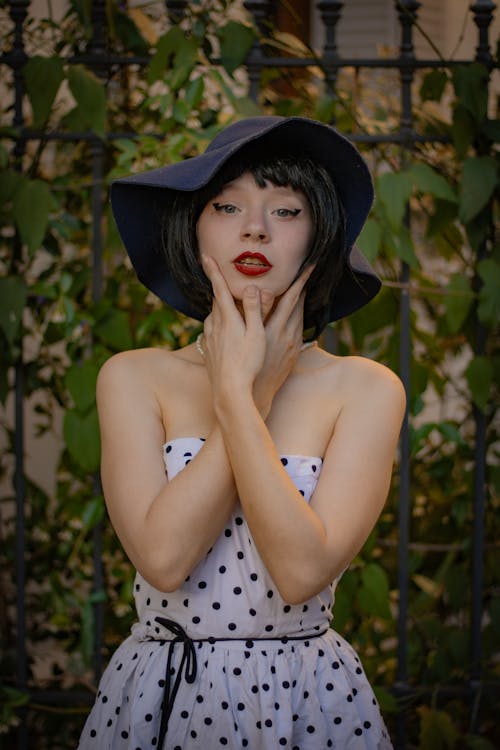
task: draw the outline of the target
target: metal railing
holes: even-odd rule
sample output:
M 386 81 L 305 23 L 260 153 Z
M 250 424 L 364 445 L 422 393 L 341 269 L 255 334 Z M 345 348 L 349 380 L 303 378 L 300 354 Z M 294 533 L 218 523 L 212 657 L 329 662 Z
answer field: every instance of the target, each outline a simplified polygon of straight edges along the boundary
M 347 59 L 339 57 L 336 34 L 344 3 L 333 0 L 321 0 L 317 6 L 324 28 L 324 45 L 321 56 L 326 88 L 333 94 L 338 74 L 345 68 L 394 70 L 400 74 L 400 117 L 398 129 L 388 134 L 350 134 L 354 142 L 376 145 L 381 143 L 400 144 L 402 166 L 417 144 L 434 139 L 415 132 L 412 113 L 413 107 L 412 86 L 416 70 L 449 67 L 459 64 L 471 64 L 473 60 L 455 60 L 417 59 L 414 47 L 414 28 L 420 4 L 417 0 L 395 0 L 400 30 L 399 54 L 392 58 Z M 12 126 L 16 129 L 14 156 L 19 169 L 28 141 L 41 139 L 81 141 L 90 141 L 92 164 L 92 293 L 95 301 L 99 300 L 103 284 L 102 256 L 103 244 L 101 229 L 105 144 L 90 133 L 36 132 L 25 127 L 22 102 L 25 93 L 22 69 L 29 58 L 25 50 L 24 29 L 30 5 L 29 0 L 10 0 L 7 4 L 13 25 L 12 44 L 9 52 L 0 57 L 0 64 L 11 71 L 14 92 Z M 27 689 L 28 671 L 26 645 L 26 616 L 24 596 L 26 580 L 25 561 L 25 512 L 26 490 L 24 464 L 24 368 L 21 356 L 15 368 L 15 450 L 16 538 L 15 563 L 17 594 L 17 682 L 19 689 Z M 475 438 L 474 528 L 472 568 L 471 657 L 472 669 L 469 682 L 461 692 L 473 698 L 480 688 L 481 634 L 483 586 L 482 569 L 484 542 L 486 435 L 485 414 L 474 406 Z M 395 695 L 409 695 L 412 689 L 408 683 L 408 645 L 407 640 L 409 576 L 410 482 L 409 429 L 407 412 L 402 432 L 400 452 L 400 472 L 398 578 L 399 600 L 397 628 L 398 644 Z M 106 13 L 104 0 L 93 0 L 91 21 L 93 32 L 85 53 L 67 60 L 71 64 L 85 64 L 103 79 L 111 68 L 149 64 L 148 56 L 124 56 L 109 54 L 106 44 Z M 316 58 L 270 56 L 265 48 L 257 41 L 249 53 L 246 63 L 251 97 L 257 100 L 262 71 L 267 68 L 304 68 L 317 63 Z M 410 384 L 410 267 L 402 262 L 400 272 L 400 375 L 408 393 Z M 489 30 L 496 6 L 491 0 L 478 0 L 469 7 L 478 32 L 475 60 L 491 68 L 493 62 L 489 40 Z M 36 702 L 57 705 L 78 701 L 89 703 L 93 696 L 83 691 L 66 696 L 61 692 L 39 690 L 32 694 Z M 256 29 L 266 30 L 271 13 L 271 0 L 248 0 L 242 4 L 252 14 Z M 94 669 L 96 683 L 102 671 L 103 604 L 95 604 L 95 648 Z M 94 588 L 99 591 L 104 585 L 101 557 L 101 531 L 99 525 L 94 531 Z M 166 12 L 172 24 L 181 22 L 188 5 L 184 0 L 165 0 Z M 406 746 L 405 716 L 401 712 L 394 744 L 400 750 Z M 25 750 L 30 746 L 26 724 L 22 720 L 18 730 L 18 749 Z M 476 353 L 484 352 L 484 334 L 478 322 L 476 334 Z M 127 137 L 128 133 L 107 133 L 107 139 Z M 453 687 L 448 692 L 455 693 L 459 688 Z

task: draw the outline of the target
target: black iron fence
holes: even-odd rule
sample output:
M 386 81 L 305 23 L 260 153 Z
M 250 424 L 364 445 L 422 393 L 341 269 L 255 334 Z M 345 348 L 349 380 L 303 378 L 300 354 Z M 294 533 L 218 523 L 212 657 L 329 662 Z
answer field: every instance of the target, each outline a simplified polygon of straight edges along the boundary
M 399 0 L 395 4 L 400 30 L 399 54 L 391 58 L 347 59 L 338 56 L 337 31 L 344 3 L 331 0 L 321 0 L 316 6 L 324 28 L 324 45 L 319 62 L 324 72 L 326 89 L 334 98 L 337 78 L 342 70 L 392 70 L 399 74 L 400 113 L 398 126 L 388 134 L 351 133 L 353 141 L 365 144 L 399 144 L 401 165 L 419 144 L 444 140 L 435 134 L 431 136 L 416 132 L 413 118 L 415 74 L 420 70 L 449 68 L 480 62 L 490 71 L 494 64 L 490 47 L 489 32 L 496 6 L 489 0 L 479 0 L 470 6 L 470 13 L 477 27 L 477 46 L 474 60 L 417 59 L 414 46 L 415 26 L 418 22 L 420 3 L 415 0 Z M 103 177 L 105 173 L 105 142 L 89 132 L 37 132 L 26 127 L 23 112 L 25 85 L 22 70 L 29 58 L 26 50 L 24 31 L 30 8 L 29 0 L 10 0 L 7 4 L 13 26 L 11 47 L 0 59 L 4 71 L 10 71 L 13 84 L 12 118 L 14 154 L 19 170 L 28 143 L 38 140 L 69 140 L 90 142 L 92 163 L 92 290 L 94 300 L 100 299 L 103 283 L 103 242 L 102 235 Z M 25 527 L 26 488 L 24 462 L 25 449 L 24 416 L 24 365 L 21 353 L 15 368 L 14 379 L 15 411 L 15 459 L 14 482 L 16 501 L 16 535 L 15 566 L 17 593 L 16 611 L 17 687 L 30 693 L 33 702 L 46 705 L 89 704 L 93 696 L 85 692 L 68 694 L 52 691 L 29 691 L 28 679 L 26 615 L 24 594 L 26 582 L 25 557 L 26 538 Z M 441 686 L 441 694 L 461 693 L 469 697 L 472 705 L 483 688 L 481 669 L 481 629 L 482 625 L 486 442 L 486 417 L 482 410 L 474 406 L 475 432 L 475 473 L 473 507 L 474 519 L 474 537 L 471 552 L 472 579 L 471 636 L 471 669 L 469 681 L 460 688 Z M 408 682 L 408 600 L 410 524 L 411 508 L 409 424 L 407 413 L 401 437 L 399 472 L 399 528 L 397 646 L 396 681 L 392 689 L 397 696 L 408 696 L 413 692 Z M 148 65 L 149 57 L 140 55 L 122 56 L 112 54 L 107 46 L 105 1 L 93 0 L 91 15 L 92 34 L 85 53 L 68 60 L 68 64 L 84 64 L 104 81 L 111 69 Z M 258 100 L 263 70 L 274 68 L 299 69 L 319 64 L 316 58 L 273 55 L 269 48 L 256 41 L 246 60 L 251 98 Z M 402 261 L 399 282 L 400 348 L 400 375 L 408 392 L 410 388 L 410 301 L 411 274 L 409 265 Z M 256 28 L 265 33 L 272 13 L 272 3 L 267 0 L 249 0 L 243 4 L 252 17 Z M 95 681 L 99 679 L 102 669 L 103 604 L 96 603 L 95 608 Z M 101 531 L 98 525 L 94 530 L 94 588 L 99 591 L 104 586 L 101 559 Z M 165 0 L 166 10 L 170 23 L 179 25 L 189 4 L 182 0 Z M 17 738 L 19 750 L 28 748 L 30 743 L 22 709 Z M 405 717 L 403 711 L 399 718 L 395 743 L 398 748 L 405 748 Z M 484 329 L 477 321 L 475 347 L 480 355 L 485 349 Z M 126 133 L 106 133 L 106 140 L 135 135 Z

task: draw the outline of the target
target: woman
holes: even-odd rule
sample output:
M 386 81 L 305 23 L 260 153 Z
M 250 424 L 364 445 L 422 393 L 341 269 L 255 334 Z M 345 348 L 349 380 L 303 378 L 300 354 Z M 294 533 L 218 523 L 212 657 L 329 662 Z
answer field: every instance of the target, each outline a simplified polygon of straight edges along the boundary
M 315 338 L 326 324 L 359 308 L 376 294 L 381 283 L 353 245 L 369 211 L 373 195 L 369 172 L 357 150 L 331 127 L 303 118 L 257 117 L 235 123 L 219 133 L 202 156 L 115 182 L 111 198 L 117 224 L 138 276 L 148 288 L 177 309 L 205 322 L 199 341 L 174 352 L 150 348 L 112 356 L 100 373 L 97 393 L 102 439 L 102 480 L 111 521 L 137 573 L 135 591 L 139 620 L 108 666 L 81 739 L 80 748 L 249 748 L 253 750 L 392 747 L 359 658 L 330 625 L 335 585 L 372 530 L 386 498 L 404 405 L 403 388 L 393 372 L 364 358 L 331 356 L 316 345 Z

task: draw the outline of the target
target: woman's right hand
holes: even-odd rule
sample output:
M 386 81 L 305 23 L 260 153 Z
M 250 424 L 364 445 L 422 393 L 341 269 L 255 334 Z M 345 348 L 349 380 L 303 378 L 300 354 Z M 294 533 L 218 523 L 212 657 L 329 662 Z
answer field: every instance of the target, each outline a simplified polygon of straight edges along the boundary
M 297 279 L 281 297 L 276 301 L 269 292 L 265 290 L 261 291 L 261 311 L 265 326 L 266 340 L 266 351 L 263 364 L 254 382 L 253 393 L 255 403 L 262 417 L 266 419 L 270 411 L 274 397 L 290 374 L 300 353 L 302 344 L 305 291 L 305 285 L 315 266 L 307 266 Z

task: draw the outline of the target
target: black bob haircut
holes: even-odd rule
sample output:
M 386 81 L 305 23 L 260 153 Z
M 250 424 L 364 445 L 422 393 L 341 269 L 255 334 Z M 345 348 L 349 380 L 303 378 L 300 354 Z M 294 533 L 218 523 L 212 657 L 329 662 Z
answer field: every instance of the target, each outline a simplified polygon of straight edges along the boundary
M 267 181 L 278 187 L 290 187 L 303 193 L 308 200 L 314 230 L 314 235 L 310 250 L 297 274 L 297 277 L 305 266 L 315 262 L 315 268 L 307 282 L 304 310 L 304 330 L 309 338 L 316 338 L 327 324 L 329 303 L 348 261 L 349 249 L 346 244 L 344 211 L 331 176 L 322 165 L 307 158 L 280 151 L 274 146 L 273 151 L 254 145 L 240 151 L 222 167 L 207 185 L 194 192 L 177 191 L 162 219 L 162 245 L 171 273 L 182 292 L 203 319 L 209 314 L 212 304 L 212 287 L 200 263 L 196 229 L 197 221 L 205 205 L 219 193 L 224 185 L 248 171 L 253 175 L 258 186 L 264 188 Z

